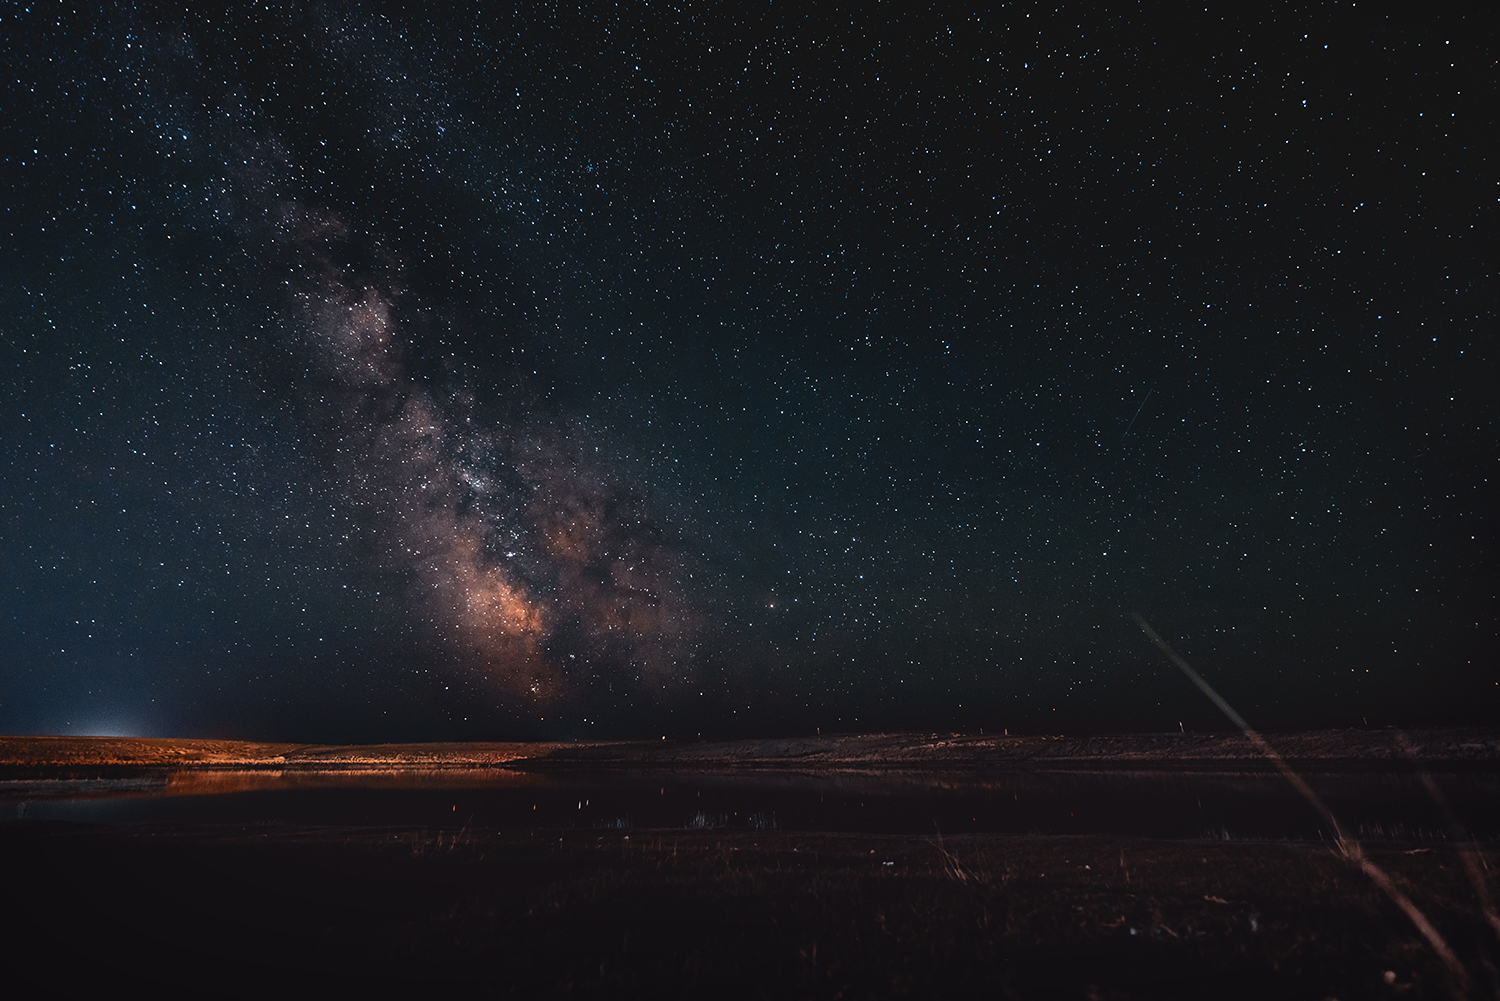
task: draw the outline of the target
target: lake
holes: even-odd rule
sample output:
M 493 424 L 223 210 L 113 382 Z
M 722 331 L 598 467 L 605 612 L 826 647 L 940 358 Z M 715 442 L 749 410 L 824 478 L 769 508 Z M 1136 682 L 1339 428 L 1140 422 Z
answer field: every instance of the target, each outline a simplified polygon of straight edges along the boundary
M 99 823 L 463 827 L 514 830 L 529 828 L 724 828 L 890 834 L 1105 834 L 1140 837 L 1315 840 L 1327 836 L 1313 810 L 1275 774 L 1156 770 L 828 771 L 526 771 L 498 768 L 396 769 L 191 770 L 147 772 L 123 779 L 0 781 L 0 817 Z M 1435 841 L 1500 837 L 1500 776 L 1488 770 L 1439 772 L 1430 777 L 1453 813 L 1447 818 L 1418 771 L 1313 772 L 1305 776 L 1352 835 L 1368 840 Z

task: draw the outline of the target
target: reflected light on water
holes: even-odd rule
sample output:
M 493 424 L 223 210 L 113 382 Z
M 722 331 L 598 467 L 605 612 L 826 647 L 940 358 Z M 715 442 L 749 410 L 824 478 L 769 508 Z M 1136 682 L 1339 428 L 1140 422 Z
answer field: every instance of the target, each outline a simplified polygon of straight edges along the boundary
M 495 768 L 444 769 L 395 768 L 391 769 L 323 770 L 302 769 L 286 770 L 223 770 L 187 771 L 171 773 L 157 795 L 190 796 L 303 789 L 501 789 L 535 787 L 544 783 L 543 777 L 523 772 Z

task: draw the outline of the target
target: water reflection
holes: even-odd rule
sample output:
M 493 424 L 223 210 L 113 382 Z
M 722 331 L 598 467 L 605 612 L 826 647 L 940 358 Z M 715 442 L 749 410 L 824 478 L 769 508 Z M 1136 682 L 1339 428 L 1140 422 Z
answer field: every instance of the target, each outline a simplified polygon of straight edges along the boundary
M 89 799 L 140 796 L 200 796 L 320 788 L 399 789 L 466 789 L 537 785 L 534 775 L 500 768 L 387 768 L 350 770 L 346 769 L 245 769 L 162 771 L 128 778 L 73 780 L 26 780 L 0 781 L 0 800 Z
M 535 772 L 496 768 L 385 768 L 381 769 L 187 770 L 105 780 L 0 782 L 0 799 L 13 805 L 2 816 L 98 822 L 265 823 L 525 827 L 685 827 L 705 823 L 751 829 L 958 834 L 968 832 L 1072 834 L 1095 833 L 1158 837 L 1317 838 L 1323 834 L 1313 813 L 1279 776 L 1262 773 L 1187 773 L 1172 771 L 874 771 Z M 1447 839 L 1451 832 L 1417 773 L 1364 771 L 1305 775 L 1347 827 L 1366 838 Z M 1500 837 L 1500 775 L 1473 771 L 1435 776 L 1468 838 Z

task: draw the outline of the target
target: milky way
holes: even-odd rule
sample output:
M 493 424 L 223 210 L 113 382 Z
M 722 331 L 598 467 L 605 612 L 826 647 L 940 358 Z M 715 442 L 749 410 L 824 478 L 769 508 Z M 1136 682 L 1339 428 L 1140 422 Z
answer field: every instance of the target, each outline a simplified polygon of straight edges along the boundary
M 514 694 L 541 704 L 579 693 L 577 686 L 604 683 L 657 692 L 689 676 L 697 617 L 681 594 L 682 561 L 642 499 L 598 460 L 586 459 L 562 422 L 539 416 L 506 426 L 469 393 L 447 393 L 442 400 L 413 379 L 403 358 L 406 352 L 392 292 L 364 282 L 334 262 L 354 237 L 336 216 L 290 204 L 280 206 L 276 231 L 291 255 L 292 308 L 319 377 L 310 404 L 322 419 L 341 500 L 367 514 L 379 560 L 408 577 L 407 596 L 414 612 L 456 662 L 475 665 Z

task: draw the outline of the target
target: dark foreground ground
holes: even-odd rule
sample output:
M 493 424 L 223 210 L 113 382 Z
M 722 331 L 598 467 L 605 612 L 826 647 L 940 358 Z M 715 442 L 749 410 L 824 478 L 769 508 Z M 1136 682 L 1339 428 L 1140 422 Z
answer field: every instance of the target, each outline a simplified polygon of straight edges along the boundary
M 1 964 L 5 997 L 181 997 L 1118 998 L 1432 998 L 1453 996 L 1454 985 L 1408 921 L 1355 869 L 1320 844 L 979 835 L 956 838 L 715 830 L 456 830 L 371 828 L 98 826 L 18 821 L 0 824 Z M 1457 847 L 1385 843 L 1369 849 L 1437 924 L 1471 971 L 1477 997 L 1495 997 L 1496 940 L 1484 923 Z M 1492 872 L 1500 854 L 1484 846 Z

